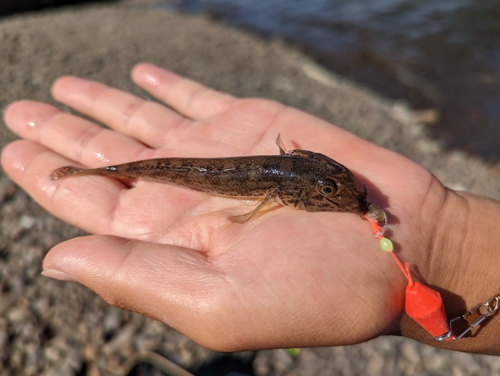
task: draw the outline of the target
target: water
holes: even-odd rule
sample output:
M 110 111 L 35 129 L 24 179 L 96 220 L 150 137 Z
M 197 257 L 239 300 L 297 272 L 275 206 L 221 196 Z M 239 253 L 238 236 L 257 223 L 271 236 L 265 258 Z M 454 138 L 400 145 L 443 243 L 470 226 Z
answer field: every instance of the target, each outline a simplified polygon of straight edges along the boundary
M 257 2 L 249 0 L 186 0 L 176 3 L 163 0 L 162 6 L 188 12 L 205 13 L 229 23 L 243 27 L 270 37 L 279 37 L 300 45 L 319 62 L 336 72 L 346 75 L 392 98 L 405 99 L 416 109 L 434 108 L 439 110 L 440 120 L 429 129 L 431 133 L 451 149 L 458 148 L 480 156 L 491 162 L 500 163 L 500 1 L 496 0 L 299 0 L 270 0 Z

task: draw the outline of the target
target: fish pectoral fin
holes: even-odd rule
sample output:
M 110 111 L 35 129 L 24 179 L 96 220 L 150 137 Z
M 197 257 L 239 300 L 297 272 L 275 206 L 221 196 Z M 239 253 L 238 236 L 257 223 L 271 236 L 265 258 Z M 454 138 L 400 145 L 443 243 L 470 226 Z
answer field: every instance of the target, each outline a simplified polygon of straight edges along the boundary
M 280 134 L 278 134 L 276 141 L 276 145 L 277 145 L 280 151 L 280 155 L 287 155 L 288 153 L 286 148 L 284 144 L 281 139 Z
M 259 212 L 267 210 L 269 207 L 274 201 L 275 196 L 273 190 L 272 192 L 270 192 L 256 208 L 249 212 L 241 215 L 237 215 L 228 217 L 229 220 L 234 223 L 243 223 L 247 222 L 251 219 Z

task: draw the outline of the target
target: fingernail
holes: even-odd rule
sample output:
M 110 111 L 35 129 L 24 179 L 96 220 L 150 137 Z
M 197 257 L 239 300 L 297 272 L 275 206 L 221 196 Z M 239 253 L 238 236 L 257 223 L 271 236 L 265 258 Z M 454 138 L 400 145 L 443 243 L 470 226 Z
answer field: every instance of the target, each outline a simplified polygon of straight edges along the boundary
M 42 275 L 50 278 L 62 281 L 71 282 L 75 281 L 75 279 L 66 273 L 56 269 L 46 269 L 48 270 L 43 270 L 41 273 Z

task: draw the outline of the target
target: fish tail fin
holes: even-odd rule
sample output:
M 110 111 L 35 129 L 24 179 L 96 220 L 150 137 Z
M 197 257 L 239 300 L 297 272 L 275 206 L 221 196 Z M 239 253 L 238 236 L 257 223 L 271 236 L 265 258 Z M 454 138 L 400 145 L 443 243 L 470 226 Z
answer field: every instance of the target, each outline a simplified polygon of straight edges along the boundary
M 51 173 L 50 177 L 52 180 L 56 180 L 70 176 L 84 173 L 86 171 L 85 169 L 72 166 L 65 166 L 55 170 Z

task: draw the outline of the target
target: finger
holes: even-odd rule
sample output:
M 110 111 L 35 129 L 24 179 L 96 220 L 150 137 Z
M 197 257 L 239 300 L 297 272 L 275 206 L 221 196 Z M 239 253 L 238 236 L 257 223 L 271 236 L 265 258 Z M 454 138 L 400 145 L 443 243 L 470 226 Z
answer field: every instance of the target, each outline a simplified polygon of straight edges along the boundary
M 134 139 L 98 126 L 91 122 L 64 112 L 50 105 L 32 101 L 20 101 L 12 104 L 5 111 L 5 121 L 8 127 L 20 136 L 26 139 L 38 142 L 68 158 L 88 166 L 100 166 L 112 163 L 119 163 L 152 156 L 153 151 Z
M 188 126 L 187 119 L 173 111 L 155 102 L 144 100 L 135 96 L 94 81 L 85 80 L 75 77 L 62 77 L 55 82 L 52 88 L 53 97 L 60 102 L 69 106 L 88 116 L 105 124 L 116 131 L 137 139 L 143 143 L 154 148 L 162 147 L 168 137 L 171 130 Z
M 211 267 L 205 256 L 195 251 L 171 246 L 127 240 L 122 238 L 106 236 L 89 236 L 69 240 L 54 247 L 47 255 L 43 263 L 44 275 L 66 281 L 77 281 L 94 291 L 112 305 L 146 315 L 170 325 L 195 339 L 207 331 L 203 327 L 208 321 L 214 307 L 220 304 L 219 295 L 225 291 L 229 294 L 226 283 L 219 272 Z
M 203 120 L 217 116 L 227 111 L 227 109 L 235 103 L 237 99 L 231 96 L 211 89 L 191 80 L 184 78 L 173 73 L 149 64 L 139 64 L 132 70 L 132 78 L 134 82 L 157 98 L 173 108 L 180 113 L 194 120 Z
M 51 171 L 58 167 L 69 163 L 70 161 L 39 144 L 31 141 L 21 140 L 12 143 L 5 147 L 2 153 L 2 166 L 9 176 L 32 196 L 42 206 L 64 220 L 87 231 L 111 232 L 113 213 L 117 201 L 125 187 L 114 179 L 81 179 L 77 182 L 72 183 L 69 179 L 63 184 L 57 181 L 52 181 L 49 177 Z

